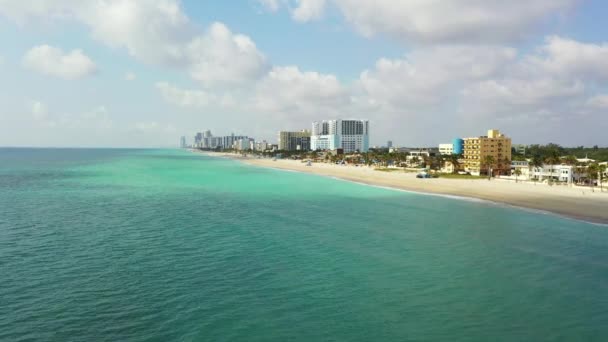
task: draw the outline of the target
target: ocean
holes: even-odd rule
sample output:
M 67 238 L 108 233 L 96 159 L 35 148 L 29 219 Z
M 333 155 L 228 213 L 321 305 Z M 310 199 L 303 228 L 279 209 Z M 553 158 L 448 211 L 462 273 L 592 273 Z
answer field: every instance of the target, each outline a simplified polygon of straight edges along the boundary
M 176 150 L 78 149 L 0 149 L 0 341 L 561 341 L 608 341 L 608 227 L 495 204 L 396 191 L 306 174 L 253 167 L 235 161 Z

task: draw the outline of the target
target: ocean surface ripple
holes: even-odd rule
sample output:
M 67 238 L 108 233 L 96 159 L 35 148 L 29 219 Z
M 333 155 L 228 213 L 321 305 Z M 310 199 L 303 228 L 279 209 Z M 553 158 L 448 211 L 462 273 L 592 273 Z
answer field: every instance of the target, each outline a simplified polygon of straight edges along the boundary
M 602 226 L 490 204 L 393 191 L 308 175 L 246 166 L 236 162 L 172 150 L 0 149 L 0 341 L 465 341 L 608 341 L 608 230 Z

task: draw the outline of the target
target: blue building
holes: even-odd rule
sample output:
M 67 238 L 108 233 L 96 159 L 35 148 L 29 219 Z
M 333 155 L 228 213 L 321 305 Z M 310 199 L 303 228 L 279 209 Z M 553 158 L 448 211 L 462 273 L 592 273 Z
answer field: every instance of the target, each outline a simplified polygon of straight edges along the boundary
M 461 138 L 455 138 L 453 141 L 453 154 L 463 154 L 464 152 L 464 140 Z

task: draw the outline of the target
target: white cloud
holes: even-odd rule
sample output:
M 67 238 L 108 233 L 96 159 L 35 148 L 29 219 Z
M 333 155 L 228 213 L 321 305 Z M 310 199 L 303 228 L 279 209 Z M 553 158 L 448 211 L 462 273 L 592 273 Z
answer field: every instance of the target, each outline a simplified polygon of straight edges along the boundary
M 539 108 L 553 108 L 552 112 L 557 115 L 575 105 L 580 105 L 588 92 L 608 78 L 608 45 L 589 44 L 559 37 L 550 37 L 533 53 L 524 57 L 516 63 L 507 67 L 507 71 L 500 78 L 490 78 L 468 86 L 464 89 L 463 93 L 468 100 L 473 99 L 475 105 L 481 103 L 485 104 L 482 108 L 490 112 L 503 109 L 513 110 L 517 108 L 521 112 L 524 106 L 527 110 L 535 110 Z
M 157 82 L 155 85 L 158 90 L 165 101 L 172 104 L 182 107 L 205 107 L 210 105 L 216 101 L 216 96 L 207 92 L 202 90 L 182 89 L 165 82 Z
M 427 105 L 445 101 L 455 89 L 465 82 L 483 79 L 499 74 L 505 65 L 515 60 L 517 56 L 516 50 L 510 48 L 494 47 L 450 46 L 445 46 L 417 50 L 405 56 L 405 58 L 392 60 L 384 58 L 378 60 L 374 69 L 362 71 L 358 83 L 368 98 L 370 104 L 378 105 L 386 109 L 402 108 L 404 106 Z
M 270 11 L 275 12 L 279 10 L 280 4 L 281 6 L 280 0 L 259 0 L 260 4 Z
M 405 1 L 385 0 L 366 1 L 356 0 L 297 0 L 295 9 L 291 10 L 293 19 L 302 22 L 319 18 L 329 2 L 333 3 L 354 28 L 366 36 L 386 34 L 406 42 L 435 43 L 459 43 L 478 44 L 507 42 L 520 39 L 529 34 L 530 30 L 551 15 L 565 12 L 576 4 L 578 0 L 513 0 L 509 1 L 499 0 L 452 0 L 448 1 L 430 0 L 409 0 Z M 268 8 L 275 11 L 280 7 L 280 2 L 260 0 Z M 283 1 L 284 7 L 290 7 L 288 1 Z
M 608 80 L 608 44 L 596 44 L 584 43 L 569 39 L 557 36 L 551 36 L 546 39 L 545 44 L 538 49 L 538 54 L 529 57 L 527 61 L 529 67 L 525 72 L 531 72 L 538 71 L 560 75 L 564 77 L 587 78 Z
M 78 79 L 95 73 L 97 68 L 94 62 L 80 50 L 73 50 L 66 54 L 62 49 L 46 45 L 41 45 L 32 48 L 24 55 L 23 62 L 26 67 L 34 71 L 44 74 L 66 79 Z
M 281 7 L 285 7 L 289 8 L 292 18 L 299 22 L 306 22 L 319 19 L 322 17 L 328 0 L 258 0 L 259 3 L 270 12 L 277 12 Z
M 462 125 L 467 129 L 472 129 L 465 122 L 475 116 L 475 131 L 484 129 L 500 120 L 528 122 L 567 120 L 599 114 L 590 110 L 604 104 L 605 98 L 589 99 L 589 94 L 599 85 L 598 78 L 604 67 L 594 55 L 602 53 L 602 49 L 592 49 L 582 61 L 587 64 L 585 73 L 574 62 L 554 63 L 565 59 L 560 52 L 547 53 L 559 39 L 553 37 L 529 54 L 520 56 L 516 49 L 498 46 L 467 46 L 461 45 L 424 47 L 414 50 L 399 59 L 380 58 L 373 67 L 362 72 L 359 78 L 350 84 L 341 82 L 335 75 L 301 70 L 296 66 L 275 66 L 251 88 L 242 88 L 237 95 L 239 106 L 231 107 L 232 111 L 248 112 L 248 120 L 259 122 L 273 122 L 276 127 L 307 128 L 311 120 L 336 117 L 361 117 L 373 120 L 377 129 L 385 134 L 405 135 L 419 139 L 433 139 L 432 134 L 422 134 L 417 127 L 441 124 Z M 182 89 L 159 82 L 157 86 L 167 101 L 183 107 L 206 107 L 219 108 L 222 96 L 212 90 Z M 415 117 L 416 125 L 411 127 L 405 123 L 408 117 Z M 589 48 L 588 44 L 576 42 L 583 51 Z M 564 67 L 556 69 L 556 63 Z
M 128 81 L 132 81 L 136 79 L 137 77 L 137 76 L 134 72 L 128 71 L 130 72 L 126 72 L 124 76 L 124 80 Z
M 608 95 L 598 95 L 591 98 L 587 101 L 587 105 L 594 108 L 604 109 L 608 109 Z
M 320 115 L 333 115 L 340 112 L 350 100 L 348 91 L 334 75 L 314 72 L 301 72 L 297 66 L 289 66 L 287 67 L 275 67 L 256 85 L 254 104 L 258 110 L 291 115 L 298 113 L 312 117 Z
M 296 0 L 297 4 L 296 8 L 292 10 L 292 16 L 294 20 L 301 22 L 305 22 L 317 19 L 321 17 L 324 11 L 326 4 L 326 0 Z
M 257 48 L 255 44 L 249 37 L 238 34 L 233 34 L 223 23 L 213 23 L 206 33 L 195 38 L 190 42 L 185 50 L 187 58 L 190 64 L 190 76 L 207 86 L 221 83 L 236 84 L 257 79 L 262 75 L 266 68 L 266 60 L 264 56 Z
M 24 0 L 17 2 L 13 2 L 0 6 L 0 14 L 23 25 L 37 22 L 45 19 L 74 21 L 88 26 L 94 38 L 111 47 L 125 49 L 132 57 L 147 64 L 162 65 L 185 69 L 191 76 L 205 85 L 242 83 L 258 77 L 264 73 L 266 66 L 266 59 L 250 38 L 244 35 L 232 33 L 223 23 L 213 23 L 206 32 L 201 32 L 190 20 L 183 11 L 179 0 L 116 0 L 94 1 L 60 0 Z

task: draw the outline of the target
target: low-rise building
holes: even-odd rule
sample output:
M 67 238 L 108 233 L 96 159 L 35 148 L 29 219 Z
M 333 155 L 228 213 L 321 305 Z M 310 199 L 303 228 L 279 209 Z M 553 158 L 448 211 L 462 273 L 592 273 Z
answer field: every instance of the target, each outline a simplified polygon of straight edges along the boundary
M 574 182 L 578 182 L 587 175 L 583 170 L 579 170 L 576 166 L 568 165 L 544 165 L 541 167 L 534 167 L 530 169 L 530 179 L 534 179 L 540 181 L 548 180 L 560 182 L 564 182 L 570 184 Z
M 519 174 L 517 177 L 517 179 L 525 180 L 529 180 L 531 178 L 530 175 L 530 167 L 529 162 L 525 160 L 523 161 L 517 161 L 513 160 L 515 161 L 511 161 L 511 174 L 514 178 L 516 174 L 516 170 L 519 170 Z
M 439 144 L 439 153 L 442 155 L 449 155 L 453 154 L 454 150 L 454 145 L 450 143 L 445 143 L 443 144 Z

